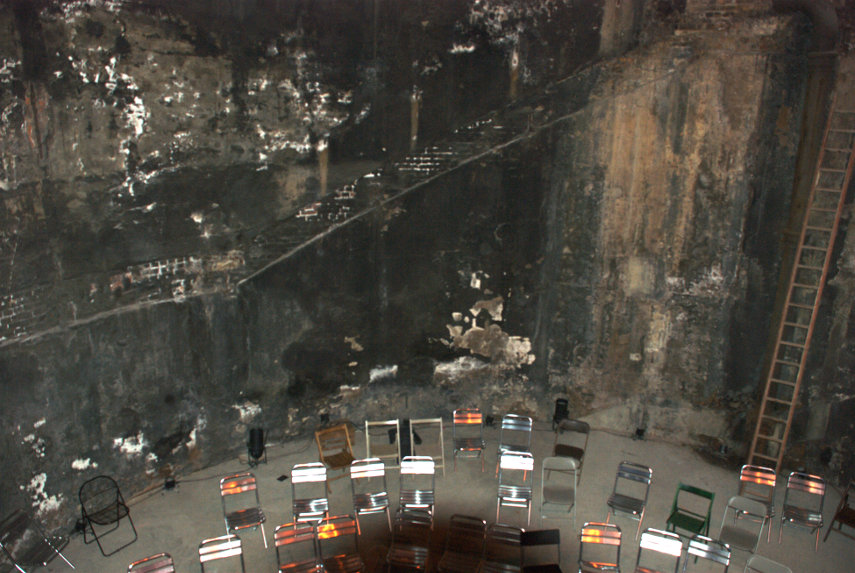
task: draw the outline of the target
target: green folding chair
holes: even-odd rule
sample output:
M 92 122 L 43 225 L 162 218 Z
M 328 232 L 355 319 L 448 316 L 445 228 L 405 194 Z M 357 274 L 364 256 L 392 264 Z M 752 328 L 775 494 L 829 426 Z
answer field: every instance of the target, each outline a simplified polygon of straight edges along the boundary
M 677 488 L 670 512 L 666 522 L 666 530 L 675 533 L 680 533 L 676 530 L 682 530 L 691 536 L 698 534 L 708 536 L 713 502 L 715 494 L 697 487 L 680 483 Z

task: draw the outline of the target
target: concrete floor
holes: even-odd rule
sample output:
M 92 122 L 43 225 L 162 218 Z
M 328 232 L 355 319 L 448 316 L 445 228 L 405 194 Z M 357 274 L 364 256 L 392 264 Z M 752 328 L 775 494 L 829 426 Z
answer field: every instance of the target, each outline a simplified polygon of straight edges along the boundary
M 530 528 L 561 528 L 561 563 L 563 571 L 575 571 L 579 546 L 578 531 L 585 521 L 604 520 L 617 466 L 624 459 L 653 467 L 653 481 L 643 527 L 663 528 L 679 480 L 715 492 L 711 532 L 717 534 L 727 499 L 737 491 L 737 470 L 714 466 L 688 448 L 652 440 L 636 440 L 599 430 L 591 431 L 579 491 L 576 522 L 572 518 L 540 520 L 539 511 L 540 460 L 551 453 L 554 435 L 548 422 L 536 423 L 532 450 L 535 456 L 535 503 Z M 176 489 L 154 491 L 129 500 L 139 539 L 109 558 L 102 557 L 96 545 L 84 545 L 81 535 L 72 538 L 65 553 L 80 572 L 125 572 L 130 562 L 164 550 L 173 556 L 178 573 L 199 571 L 197 548 L 200 540 L 225 534 L 217 485 L 220 477 L 248 469 L 244 457 L 179 478 Z M 433 565 L 442 550 L 448 518 L 456 512 L 481 517 L 489 523 L 495 522 L 497 481 L 495 476 L 497 428 L 484 428 L 487 442 L 486 469 L 483 473 L 476 459 L 459 459 L 455 472 L 451 455 L 451 430 L 445 428 L 446 457 L 445 475 L 438 469 L 437 482 L 436 528 L 432 537 Z M 290 474 L 294 464 L 318 460 L 314 441 L 305 440 L 267 446 L 268 462 L 251 469 L 258 478 L 261 501 L 268 518 L 264 528 L 270 548 L 265 550 L 258 530 L 241 533 L 248 573 L 276 572 L 276 554 L 272 544 L 274 526 L 291 521 L 291 481 L 276 478 Z M 855 541 L 835 533 L 814 552 L 814 538 L 808 531 L 791 527 L 784 528 L 783 543 L 778 544 L 779 523 L 775 521 L 771 544 L 762 539 L 757 552 L 803 573 L 848 572 L 855 570 Z M 364 516 L 360 548 L 369 571 L 381 571 L 389 536 L 384 514 Z M 639 544 L 634 538 L 636 522 L 624 517 L 612 518 L 623 530 L 621 565 L 624 571 L 633 571 Z M 349 479 L 332 480 L 331 514 L 352 512 Z M 835 488 L 829 488 L 825 505 L 825 523 L 829 522 L 841 495 Z M 524 526 L 525 515 L 521 510 L 502 509 L 502 522 Z M 104 539 L 106 545 L 119 544 L 131 533 L 124 521 L 121 528 Z M 397 500 L 398 470 L 388 469 L 387 478 L 392 500 Z M 747 555 L 736 551 L 729 571 L 743 571 Z M 358 428 L 355 438 L 355 455 L 364 456 L 364 432 Z M 780 478 L 776 495 L 779 514 L 784 494 Z M 60 560 L 55 560 L 47 570 L 68 571 Z M 704 570 L 701 563 L 690 563 L 689 571 Z

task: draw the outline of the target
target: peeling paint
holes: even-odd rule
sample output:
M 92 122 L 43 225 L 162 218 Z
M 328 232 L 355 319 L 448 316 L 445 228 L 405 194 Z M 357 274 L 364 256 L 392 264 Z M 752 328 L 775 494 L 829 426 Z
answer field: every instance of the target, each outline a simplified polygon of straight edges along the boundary
M 32 505 L 36 510 L 37 517 L 41 517 L 50 512 L 58 510 L 62 506 L 63 498 L 61 494 L 48 496 L 45 492 L 45 488 L 47 477 L 46 473 L 41 473 L 34 476 L 27 486 L 20 486 L 21 490 L 26 490 L 32 499 Z
M 132 458 L 140 456 L 143 450 L 147 445 L 142 430 L 137 435 L 126 438 L 115 438 L 113 441 L 113 447 L 117 449 L 127 457 Z
M 41 419 L 37 421 L 33 424 L 33 429 L 37 429 L 41 427 L 46 424 L 46 420 L 45 418 L 41 418 Z
M 98 464 L 90 459 L 92 458 L 79 458 L 72 461 L 71 466 L 73 470 L 79 471 L 83 471 L 90 468 L 94 469 L 98 469 Z
M 246 423 L 251 421 L 262 413 L 262 409 L 260 405 L 251 401 L 246 401 L 242 404 L 232 405 L 232 408 L 238 410 L 241 423 Z
M 502 321 L 503 305 L 504 300 L 502 296 L 498 296 L 492 299 L 477 301 L 470 311 L 473 317 L 476 317 L 480 314 L 481 310 L 486 310 L 493 321 Z
M 371 369 L 369 376 L 369 382 L 373 383 L 379 380 L 396 378 L 398 370 L 398 365 L 392 365 L 390 366 L 379 366 Z
M 364 350 L 363 346 L 358 343 L 355 337 L 347 337 L 347 336 L 343 338 L 345 342 L 350 345 L 351 350 L 358 352 L 362 352 Z

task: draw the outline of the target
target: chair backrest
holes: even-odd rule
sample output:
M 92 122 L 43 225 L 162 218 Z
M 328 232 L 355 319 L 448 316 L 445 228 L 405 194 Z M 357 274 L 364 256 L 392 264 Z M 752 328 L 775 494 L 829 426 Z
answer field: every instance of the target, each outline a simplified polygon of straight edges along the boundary
M 501 453 L 499 462 L 498 491 L 499 497 L 507 496 L 512 497 L 526 491 L 530 493 L 532 488 L 534 462 L 533 455 L 529 452 L 507 451 Z
M 435 463 L 432 457 L 426 456 L 405 456 L 401 463 L 399 478 L 399 490 L 400 494 L 399 505 L 403 508 L 422 508 L 432 512 L 434 503 L 435 481 Z
M 578 460 L 581 464 L 587 447 L 590 430 L 590 424 L 579 420 L 563 420 L 557 426 L 553 448 L 553 455 L 573 458 Z
M 588 564 L 595 563 L 619 568 L 621 543 L 622 535 L 618 525 L 599 522 L 588 522 L 583 525 L 580 535 L 579 566 L 583 567 Z
M 658 571 L 665 572 L 673 566 L 674 573 L 678 571 L 683 548 L 683 541 L 677 534 L 657 529 L 649 528 L 641 533 L 636 563 L 636 571 L 640 570 L 640 567 L 645 567 L 644 571 Z
M 518 570 L 521 566 L 522 560 L 521 536 L 523 532 L 519 527 L 496 523 L 489 526 L 486 533 L 484 561 L 482 568 L 482 572 Z
M 338 515 L 322 519 L 316 527 L 319 554 L 322 559 L 334 556 L 357 554 L 359 550 L 358 545 L 358 527 L 355 517 L 351 515 Z
M 428 512 L 420 510 L 401 510 L 396 514 L 392 540 L 386 559 L 388 565 L 392 567 L 401 567 L 411 570 L 425 570 L 429 553 L 432 524 L 432 517 Z
M 388 492 L 386 481 L 386 470 L 384 462 L 377 457 L 352 461 L 350 469 L 351 484 L 354 508 L 357 512 L 364 511 L 372 511 L 377 508 L 389 505 Z
M 855 481 L 850 481 L 844 491 L 834 514 L 830 525 L 826 532 L 824 539 L 827 540 L 831 531 L 835 531 L 847 537 L 855 539 Z
M 521 535 L 520 541 L 522 550 L 522 559 L 524 570 L 528 567 L 536 568 L 539 565 L 543 565 L 552 564 L 556 565 L 560 564 L 560 529 L 541 529 L 539 530 L 524 530 Z M 545 549 L 546 555 L 539 551 L 540 548 Z
M 326 428 L 319 429 L 315 431 L 315 439 L 319 454 L 319 460 L 323 463 L 330 469 L 344 469 L 349 467 L 354 458 L 350 430 L 347 424 L 343 423 Z
M 742 466 L 740 471 L 738 495 L 763 502 L 768 506 L 773 506 L 777 477 L 775 470 L 771 468 L 763 466 L 746 464 Z
M 752 555 L 748 560 L 745 568 L 744 573 L 792 573 L 792 570 L 788 567 L 780 563 L 771 560 L 765 557 L 758 555 Z
M 506 414 L 502 419 L 499 437 L 499 451 L 509 450 L 520 451 L 529 451 L 530 449 L 533 421 L 531 417 L 514 414 Z
M 724 573 L 728 570 L 731 558 L 731 550 L 726 544 L 703 535 L 695 535 L 689 539 L 686 551 L 686 558 L 684 564 L 684 572 L 691 562 L 690 558 L 697 558 L 722 565 Z
M 445 550 L 459 551 L 479 554 L 483 553 L 486 537 L 486 523 L 483 519 L 471 516 L 459 514 L 453 514 L 450 519 L 445 541 Z
M 256 478 L 252 473 L 244 472 L 222 477 L 219 483 L 221 497 L 224 511 L 230 511 L 250 507 L 255 507 L 259 506 L 259 498 Z
M 210 571 L 209 563 L 224 560 L 229 560 L 228 566 L 230 571 L 234 571 L 234 567 L 239 563 L 241 573 L 245 573 L 245 569 L 241 541 L 237 535 L 233 534 L 203 540 L 200 544 L 198 550 L 200 564 L 202 573 L 205 573 L 207 566 Z
M 423 456 L 429 456 L 434 459 L 436 469 L 442 469 L 444 475 L 445 462 L 443 421 L 441 417 L 432 418 L 411 419 L 409 424 L 411 451 L 412 455 Z
M 98 514 L 107 509 L 113 508 L 119 505 L 125 506 L 124 500 L 117 483 L 111 476 L 101 475 L 92 478 L 85 482 L 81 487 L 79 491 L 79 499 L 84 515 L 91 515 Z M 108 511 L 103 515 L 109 515 Z
M 322 565 L 319 558 L 314 526 L 307 523 L 293 522 L 277 526 L 274 532 L 274 542 L 279 570 L 289 570 L 288 566 L 296 567 L 299 563 L 302 568 L 296 569 L 302 572 L 315 571 L 322 571 Z
M 474 434 L 480 437 L 482 435 L 483 419 L 482 412 L 477 408 L 454 409 L 452 429 L 454 438 L 463 437 L 468 437 Z
M 797 507 L 821 515 L 824 502 L 826 487 L 826 482 L 822 477 L 802 472 L 793 471 L 789 474 L 783 504 L 785 509 L 788 507 Z
M 708 535 L 712 507 L 715 495 L 714 493 L 695 486 L 679 483 L 672 504 L 671 511 L 667 520 L 669 530 L 682 529 L 695 534 Z
M 648 499 L 650 486 L 652 479 L 652 468 L 637 463 L 626 461 L 621 461 L 618 466 L 613 489 L 613 493 L 640 500 L 642 505 L 646 505 Z
M 127 569 L 128 573 L 174 573 L 175 569 L 172 557 L 168 554 L 162 552 L 136 561 L 130 564 Z
M 401 426 L 399 418 L 380 421 L 365 421 L 365 434 L 366 458 L 380 458 L 389 468 L 398 468 L 401 458 Z
M 327 493 L 327 468 L 322 462 L 311 462 L 309 463 L 297 464 L 292 467 L 291 477 L 292 499 L 292 509 L 295 521 L 316 521 L 327 515 L 329 504 Z

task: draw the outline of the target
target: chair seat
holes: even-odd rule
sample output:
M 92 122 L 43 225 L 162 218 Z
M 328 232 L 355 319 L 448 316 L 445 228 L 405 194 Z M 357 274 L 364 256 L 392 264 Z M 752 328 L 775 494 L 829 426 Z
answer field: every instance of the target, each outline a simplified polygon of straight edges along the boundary
M 667 573 L 669 572 L 665 572 L 658 570 L 660 569 L 653 569 L 646 567 L 637 567 L 634 572 L 635 573 Z
M 822 526 L 823 522 L 822 514 L 818 513 L 802 508 L 790 506 L 784 506 L 782 514 L 782 519 L 788 521 L 808 527 L 813 528 Z
M 523 569 L 518 565 L 507 563 L 491 561 L 484 561 L 481 566 L 480 573 L 520 573 Z
M 640 499 L 635 498 L 619 494 L 612 494 L 606 503 L 615 510 L 636 515 L 638 515 L 644 510 L 644 501 Z
M 484 441 L 479 438 L 455 438 L 454 443 L 454 449 L 457 450 L 467 451 L 480 450 L 484 449 Z
M 747 550 L 753 552 L 756 546 L 757 536 L 752 532 L 736 527 L 725 525 L 721 530 L 719 536 L 719 540 L 729 545 L 733 548 Z
M 855 509 L 848 507 L 843 507 L 836 515 L 835 521 L 839 522 L 844 525 L 855 528 Z
M 364 564 L 361 558 L 358 554 L 346 554 L 325 558 L 323 561 L 324 571 L 338 573 L 361 573 L 364 569 Z
M 389 498 L 387 492 L 378 492 L 374 493 L 357 494 L 353 498 L 353 503 L 356 510 L 361 513 L 364 513 L 376 511 L 384 511 L 389 505 Z
M 315 499 L 302 499 L 294 500 L 293 505 L 293 513 L 301 515 L 307 514 L 305 515 L 323 514 L 329 510 L 328 498 L 317 498 Z
M 703 533 L 706 523 L 704 519 L 695 517 L 684 513 L 677 513 L 670 515 L 666 522 L 674 528 L 678 528 L 696 533 Z
M 526 502 L 532 500 L 532 488 L 507 485 L 500 485 L 498 488 L 498 496 L 504 504 L 509 500 L 517 500 L 521 502 Z
M 531 450 L 530 449 L 529 445 L 523 444 L 502 444 L 500 447 L 500 452 L 509 451 L 519 451 L 523 452 Z
M 438 571 L 445 573 L 472 573 L 478 570 L 481 559 L 479 554 L 466 553 L 445 551 L 443 554 L 438 566 Z
M 559 503 L 563 505 L 571 505 L 574 499 L 574 488 L 569 486 L 545 485 L 542 491 L 543 503 Z
M 56 551 L 50 546 L 43 543 L 28 547 L 24 552 L 15 555 L 19 564 L 37 567 L 38 566 L 44 566 L 57 556 L 57 551 L 60 551 L 67 545 L 68 541 L 65 539 L 51 539 Z
M 407 491 L 405 490 L 400 493 L 400 503 L 402 506 L 415 507 L 426 507 L 435 505 L 435 496 L 434 492 L 430 491 L 413 490 Z
M 560 443 L 555 445 L 553 455 L 557 456 L 574 458 L 581 461 L 584 456 L 584 449 L 574 446 Z
M 279 573 L 319 573 L 324 572 L 323 565 L 312 559 L 306 559 L 306 560 L 284 564 L 279 567 Z
M 387 561 L 389 565 L 409 568 L 424 569 L 427 561 L 429 551 L 427 547 L 416 545 L 406 545 L 394 544 L 390 549 L 387 555 Z
M 619 572 L 620 570 L 619 564 L 594 562 L 584 562 L 580 564 L 580 573 L 614 572 Z
M 522 573 L 563 573 L 558 564 L 546 564 L 544 565 L 540 565 L 526 566 L 522 569 Z
M 331 455 L 325 456 L 324 461 L 328 467 L 333 468 L 349 467 L 350 464 L 355 458 L 347 452 L 340 452 Z
M 98 525 L 108 525 L 116 522 L 130 514 L 127 506 L 121 503 L 117 503 L 109 507 L 104 508 L 94 512 L 86 514 L 87 518 L 92 522 Z
M 233 512 L 226 515 L 226 519 L 228 523 L 229 528 L 234 530 L 257 526 L 260 523 L 264 522 L 266 518 L 261 508 L 256 507 L 254 508 L 249 508 Z

